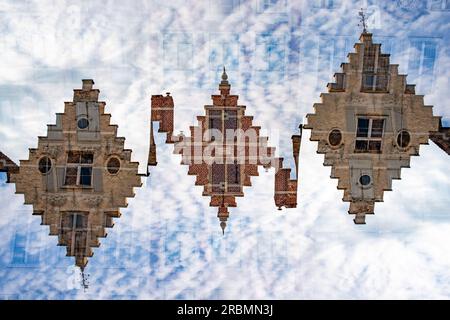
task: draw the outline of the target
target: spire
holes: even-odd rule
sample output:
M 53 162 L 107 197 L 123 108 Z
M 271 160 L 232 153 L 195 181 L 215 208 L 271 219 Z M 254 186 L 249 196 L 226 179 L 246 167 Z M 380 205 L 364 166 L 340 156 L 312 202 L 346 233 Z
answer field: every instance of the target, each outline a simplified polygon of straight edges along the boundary
M 226 226 L 226 222 L 224 221 L 223 220 L 220 224 L 220 226 L 222 230 L 223 236 L 224 234 L 224 233 Z
M 221 93 L 222 96 L 225 96 L 229 94 L 230 90 L 230 85 L 228 81 L 228 76 L 226 72 L 225 65 L 223 68 L 223 72 L 221 78 L 222 79 L 219 85 L 219 89 Z
M 366 16 L 365 16 L 363 8 L 360 9 L 362 10 L 358 12 L 358 13 L 360 17 L 360 24 L 359 22 L 358 26 L 362 26 L 363 28 L 363 34 L 368 33 L 367 31 Z
M 84 269 L 84 267 L 80 267 L 81 275 L 81 285 L 85 293 L 87 288 L 88 290 L 89 286 L 89 281 L 88 283 L 89 274 L 85 274 Z
M 218 217 L 220 222 L 220 226 L 222 230 L 223 236 L 226 226 L 226 222 L 229 216 L 229 213 L 227 207 L 222 205 L 218 209 Z
M 226 72 L 225 66 L 223 66 L 222 80 L 221 84 L 229 84 L 227 80 L 228 80 L 228 76 Z

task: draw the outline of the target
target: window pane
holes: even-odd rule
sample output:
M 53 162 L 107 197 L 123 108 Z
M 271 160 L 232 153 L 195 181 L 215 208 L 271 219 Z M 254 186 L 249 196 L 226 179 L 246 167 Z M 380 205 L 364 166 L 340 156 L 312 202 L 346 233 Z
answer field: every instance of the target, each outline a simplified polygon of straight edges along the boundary
M 372 57 L 364 57 L 363 71 L 366 72 L 373 72 L 374 70 L 375 60 L 375 56 L 370 56 Z
M 375 77 L 373 73 L 364 73 L 362 77 L 362 90 L 372 91 L 375 81 Z
M 371 74 L 366 74 L 365 77 L 365 85 L 368 89 L 372 89 L 373 88 L 374 80 L 375 76 Z
M 119 172 L 120 168 L 120 162 L 118 158 L 112 157 L 114 158 L 109 159 L 108 163 L 107 164 L 107 169 L 110 174 L 116 174 Z
M 209 127 L 210 131 L 212 129 L 220 130 L 218 131 L 222 132 L 222 111 L 218 110 L 211 110 L 209 113 Z M 212 141 L 216 140 L 215 137 L 211 136 L 211 138 Z M 211 134 L 212 136 L 213 132 L 211 132 Z
M 215 192 L 224 192 L 223 188 L 222 187 L 225 180 L 225 171 L 224 164 L 219 164 L 213 163 L 210 168 L 211 168 L 212 172 L 212 191 Z
M 13 257 L 12 260 L 12 264 L 25 264 L 26 262 L 26 251 L 24 247 L 14 247 Z
M 369 144 L 369 151 L 374 152 L 381 152 L 381 141 L 370 141 Z
M 76 167 L 67 167 L 66 170 L 65 185 L 76 185 L 77 183 L 77 174 L 78 168 Z
M 410 144 L 410 140 L 411 140 L 409 132 L 405 130 L 403 130 L 398 134 L 397 139 L 397 143 L 401 148 L 405 148 Z
M 358 120 L 357 137 L 368 137 L 369 119 L 367 119 L 359 118 Z
M 63 225 L 61 226 L 63 230 L 67 229 L 71 230 L 73 226 L 73 222 L 74 216 L 73 214 L 67 214 L 63 215 L 61 224 Z
M 48 157 L 44 157 L 39 160 L 38 167 L 39 171 L 43 174 L 45 174 L 49 172 L 51 168 L 51 161 Z
M 76 151 L 70 151 L 68 154 L 68 158 L 67 162 L 70 163 L 80 163 L 80 153 Z
M 91 184 L 92 168 L 90 167 L 83 167 L 81 168 L 80 177 L 80 185 L 86 186 L 90 186 Z
M 355 151 L 358 152 L 366 152 L 368 147 L 368 142 L 366 141 L 357 140 L 356 142 Z
M 227 167 L 227 175 L 228 191 L 231 192 L 240 192 L 240 169 L 238 164 L 228 164 Z
M 383 133 L 384 121 L 384 119 L 376 119 L 372 120 L 372 128 L 371 137 L 382 137 Z
M 77 229 L 86 229 L 87 227 L 87 216 L 80 214 L 76 214 L 76 224 L 75 224 Z
M 91 153 L 82 153 L 81 158 L 81 163 L 85 164 L 89 164 L 93 163 L 93 154 Z
M 237 129 L 237 112 L 232 110 L 226 110 L 224 114 L 224 125 L 225 135 L 227 135 L 227 131 L 230 130 L 232 130 L 231 137 L 235 134 L 235 130 Z
M 388 83 L 388 76 L 386 75 L 378 75 L 377 77 L 376 90 L 379 91 L 387 91 Z
M 329 134 L 328 139 L 331 146 L 337 146 L 341 143 L 342 139 L 342 135 L 341 131 L 337 129 L 333 129 Z

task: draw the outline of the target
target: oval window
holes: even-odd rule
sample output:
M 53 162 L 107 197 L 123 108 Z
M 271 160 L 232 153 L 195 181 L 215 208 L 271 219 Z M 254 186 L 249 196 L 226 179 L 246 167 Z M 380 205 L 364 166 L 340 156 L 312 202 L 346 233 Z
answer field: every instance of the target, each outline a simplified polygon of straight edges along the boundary
M 78 120 L 77 124 L 78 128 L 82 129 L 86 129 L 89 125 L 89 120 L 86 118 L 82 118 Z
M 397 136 L 397 142 L 398 146 L 402 148 L 406 148 L 410 143 L 410 139 L 411 140 L 409 132 L 405 130 L 401 130 Z
M 371 177 L 368 175 L 362 175 L 359 180 L 360 184 L 364 186 L 366 186 L 370 184 L 371 182 Z
M 46 157 L 44 157 L 39 160 L 38 167 L 39 171 L 43 174 L 47 174 L 51 169 L 52 165 L 50 158 Z
M 120 160 L 117 158 L 114 157 L 110 159 L 109 160 L 107 164 L 107 169 L 110 174 L 116 174 L 119 172 L 120 168 Z
M 336 129 L 333 129 L 329 134 L 328 139 L 331 146 L 337 146 L 341 143 L 342 139 L 342 135 L 340 130 Z

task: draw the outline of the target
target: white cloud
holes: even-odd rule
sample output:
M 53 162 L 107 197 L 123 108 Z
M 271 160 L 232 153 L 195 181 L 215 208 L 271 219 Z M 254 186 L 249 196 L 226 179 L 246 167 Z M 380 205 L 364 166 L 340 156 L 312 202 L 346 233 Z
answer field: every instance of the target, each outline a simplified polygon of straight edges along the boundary
M 244 189 L 245 197 L 237 199 L 238 207 L 232 210 L 225 237 L 221 235 L 215 208 L 209 207 L 209 198 L 202 197 L 202 187 L 194 186 L 195 178 L 187 175 L 187 167 L 179 165 L 180 156 L 172 154 L 173 146 L 164 144 L 165 135 L 158 135 L 158 162 L 145 186 L 139 189 L 108 235 L 89 262 L 90 287 L 87 292 L 72 289 L 66 282 L 74 277 L 71 270 L 72 258 L 65 258 L 63 248 L 56 247 L 56 237 L 47 237 L 48 227 L 39 226 L 39 218 L 31 215 L 31 207 L 22 205 L 23 195 L 13 195 L 14 186 L 1 184 L 0 207 L 5 219 L 0 220 L 0 233 L 5 240 L 0 247 L 0 294 L 18 294 L 23 298 L 250 298 L 447 298 L 450 256 L 446 249 L 450 225 L 448 210 L 450 190 L 448 157 L 433 144 L 421 147 L 421 156 L 412 160 L 410 169 L 402 169 L 402 180 L 394 182 L 393 191 L 385 193 L 385 202 L 376 205 L 375 215 L 367 217 L 367 226 L 355 226 L 347 212 L 348 204 L 341 202 L 342 192 L 336 189 L 337 181 L 329 179 L 330 168 L 322 166 L 323 156 L 315 153 L 317 143 L 309 142 L 307 130 L 301 143 L 299 208 L 277 211 L 273 201 L 273 171 L 260 170 L 260 176 L 251 178 L 253 186 Z M 35 147 L 38 135 L 45 134 L 46 123 L 55 123 L 54 113 L 63 111 L 63 101 L 72 100 L 72 88 L 80 88 L 80 79 L 93 77 L 115 125 L 119 124 L 119 135 L 126 137 L 126 147 L 133 149 L 133 159 L 140 160 L 140 171 L 145 171 L 148 143 L 150 95 L 171 91 L 176 103 L 175 128 L 187 132 L 217 89 L 217 70 L 224 62 L 219 58 L 209 65 L 211 48 L 230 45 L 238 38 L 237 65 L 227 68 L 233 91 L 247 107 L 246 114 L 254 116 L 254 122 L 269 133 L 269 143 L 286 156 L 290 155 L 290 138 L 305 114 L 310 111 L 332 75 L 317 54 L 319 36 L 343 36 L 356 43 L 358 37 L 357 14 L 359 7 L 348 3 L 335 10 L 311 8 L 308 4 L 288 1 L 289 7 L 276 13 L 256 11 L 255 1 L 247 1 L 226 16 L 227 8 L 211 9 L 212 2 L 175 2 L 143 1 L 125 5 L 122 1 L 91 1 L 72 6 L 60 1 L 31 1 L 20 6 L 11 1 L 1 7 L 2 21 L 0 90 L 9 94 L 1 97 L 1 149 L 15 160 L 27 158 L 28 147 Z M 381 8 L 382 22 L 376 36 L 395 35 L 395 39 L 409 35 L 440 36 L 441 49 L 436 62 L 435 85 L 425 100 L 436 105 L 435 111 L 448 117 L 448 54 L 447 17 L 438 12 L 423 16 L 416 22 L 406 24 Z M 20 268 L 10 263 L 16 231 L 27 232 L 27 228 L 39 234 L 41 254 L 39 265 Z M 256 46 L 267 32 L 269 39 L 282 40 L 274 49 L 284 53 L 284 63 L 269 71 Z M 192 59 L 185 59 L 185 50 L 165 51 L 164 40 L 167 33 L 176 33 L 181 41 L 169 44 L 192 49 Z M 177 61 L 166 64 L 167 56 L 179 58 L 184 68 L 177 68 Z M 214 33 L 215 45 L 208 43 L 210 32 Z M 340 61 L 333 61 L 334 71 L 338 71 Z M 400 50 L 392 58 L 402 57 Z

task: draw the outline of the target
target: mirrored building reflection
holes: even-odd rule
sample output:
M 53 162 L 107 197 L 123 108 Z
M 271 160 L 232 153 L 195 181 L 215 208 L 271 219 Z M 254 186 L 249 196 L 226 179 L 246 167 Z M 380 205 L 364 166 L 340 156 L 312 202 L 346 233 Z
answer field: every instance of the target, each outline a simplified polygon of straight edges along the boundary
M 174 125 L 173 120 L 174 104 L 173 99 L 168 93 L 167 96 L 157 95 L 152 96 L 152 121 L 160 122 L 159 131 L 167 134 L 166 143 L 174 143 L 174 154 L 182 154 L 182 164 L 189 166 L 188 174 L 196 176 L 196 185 L 203 186 L 203 196 L 211 197 L 210 206 L 218 208 L 218 217 L 223 232 L 229 217 L 229 208 L 237 206 L 236 197 L 244 197 L 244 186 L 251 186 L 251 176 L 258 176 L 258 166 L 262 166 L 267 169 L 275 167 L 275 192 L 274 199 L 277 207 L 295 208 L 297 204 L 297 180 L 298 158 L 301 139 L 301 135 L 292 135 L 295 172 L 291 172 L 291 168 L 283 168 L 283 158 L 275 157 L 275 148 L 268 146 L 268 138 L 260 136 L 260 127 L 253 125 L 253 117 L 245 114 L 246 107 L 238 104 L 238 96 L 231 94 L 228 77 L 224 68 L 219 86 L 219 94 L 212 95 L 212 105 L 204 105 L 205 114 L 197 117 L 199 125 L 190 127 L 190 138 L 183 134 L 173 135 Z M 149 164 L 157 165 L 156 150 L 152 131 L 152 140 Z
M 408 62 L 408 72 L 410 76 L 416 79 L 416 83 L 421 92 L 431 93 L 435 82 L 435 67 L 438 54 L 438 50 L 439 38 L 423 37 L 412 37 L 409 39 Z
M 16 193 L 24 195 L 25 203 L 33 206 L 33 214 L 41 217 L 42 224 L 50 226 L 50 235 L 58 236 L 58 244 L 67 248 L 67 256 L 75 257 L 75 264 L 84 270 L 89 258 L 93 256 L 93 249 L 101 244 L 99 239 L 106 236 L 106 229 L 114 226 L 113 218 L 120 217 L 120 208 L 127 207 L 127 198 L 134 196 L 133 188 L 141 186 L 141 178 L 138 172 L 138 162 L 131 161 L 131 150 L 124 148 L 125 138 L 117 136 L 117 126 L 110 123 L 111 114 L 105 113 L 106 102 L 98 101 L 99 90 L 93 88 L 94 80 L 82 80 L 82 89 L 74 89 L 73 102 L 65 102 L 64 113 L 56 113 L 56 124 L 48 125 L 47 136 L 38 137 L 38 147 L 29 149 L 29 159 L 20 161 L 20 166 L 15 166 L 5 155 L 1 154 L 0 171 L 8 167 L 7 174 L 11 183 L 15 183 Z M 20 237 L 16 242 L 20 245 Z

